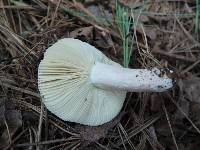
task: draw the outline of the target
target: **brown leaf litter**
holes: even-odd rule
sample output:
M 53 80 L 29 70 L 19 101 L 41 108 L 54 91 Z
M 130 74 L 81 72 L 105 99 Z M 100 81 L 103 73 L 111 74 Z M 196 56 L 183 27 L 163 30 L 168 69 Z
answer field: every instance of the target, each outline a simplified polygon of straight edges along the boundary
M 98 127 L 93 127 L 78 125 L 74 123 L 64 122 L 52 114 L 43 107 L 37 87 L 37 68 L 45 50 L 59 39 L 69 37 L 77 38 L 89 43 L 96 47 L 113 60 L 122 64 L 123 60 L 123 47 L 122 40 L 115 15 L 115 1 L 99 1 L 91 0 L 87 1 L 67 0 L 38 0 L 30 1 L 4 0 L 0 2 L 0 120 L 0 146 L 9 149 L 111 149 L 141 149 L 145 150 L 158 149 L 167 149 L 171 150 L 175 149 L 188 150 L 199 149 L 200 128 L 199 121 L 200 108 L 199 104 L 200 77 L 199 70 L 200 54 L 199 47 L 200 49 L 199 33 L 195 33 L 196 1 L 188 0 L 147 1 L 137 0 L 119 0 L 120 5 L 130 10 L 129 16 L 133 21 L 130 28 L 130 32 L 127 36 L 131 45 L 130 68 L 140 68 L 156 66 L 169 68 L 174 71 L 176 79 L 176 86 L 168 92 L 159 94 L 151 93 L 128 93 L 123 109 L 127 113 L 124 115 L 120 115 L 110 122 Z

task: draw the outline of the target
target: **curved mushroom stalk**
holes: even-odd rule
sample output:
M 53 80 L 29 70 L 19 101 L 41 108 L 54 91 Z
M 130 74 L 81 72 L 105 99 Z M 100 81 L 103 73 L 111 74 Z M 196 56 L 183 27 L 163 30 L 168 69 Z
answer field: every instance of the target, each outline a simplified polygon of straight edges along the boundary
M 44 104 L 51 112 L 63 120 L 88 125 L 95 126 L 103 124 L 113 119 L 120 111 L 123 106 L 127 91 L 153 91 L 160 92 L 172 87 L 172 80 L 165 76 L 161 77 L 159 75 L 159 71 L 143 69 L 130 69 L 124 68 L 115 62 L 106 57 L 103 53 L 94 47 L 86 43 L 76 39 L 68 38 L 60 40 L 47 49 L 44 55 L 44 59 L 40 63 L 38 69 L 38 87 Z
M 93 84 L 97 87 L 104 89 L 120 90 L 132 92 L 141 92 L 145 91 L 156 92 L 161 92 L 165 91 L 173 86 L 173 84 L 172 79 L 168 78 L 166 75 L 162 76 L 161 77 L 161 72 L 156 68 L 151 69 L 153 70 L 143 69 L 133 69 L 123 68 L 119 66 L 105 64 L 97 62 L 93 67 L 91 72 L 91 76 L 90 77 Z

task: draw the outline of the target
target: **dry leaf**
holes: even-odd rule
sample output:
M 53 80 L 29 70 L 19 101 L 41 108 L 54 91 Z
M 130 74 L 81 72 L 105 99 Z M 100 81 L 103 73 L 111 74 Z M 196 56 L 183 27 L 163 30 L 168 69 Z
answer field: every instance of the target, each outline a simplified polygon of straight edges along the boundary
M 118 124 L 122 117 L 125 113 L 123 112 L 122 111 L 119 115 L 109 122 L 99 126 L 89 126 L 81 125 L 77 125 L 76 128 L 80 133 L 83 143 L 84 146 L 86 146 L 91 143 L 93 142 L 97 142 L 99 139 L 103 138 L 107 134 L 108 130 L 112 128 L 117 124 Z
M 144 28 L 144 32 L 143 29 L 141 27 L 137 27 L 136 31 L 137 29 L 137 33 L 138 32 L 143 35 L 146 34 L 147 37 L 152 40 L 156 40 L 158 31 L 156 28 L 150 27 L 142 27 Z
M 200 104 L 198 103 L 192 102 L 190 106 L 190 109 L 192 117 L 194 120 L 200 121 Z
M 75 37 L 81 36 L 88 37 L 92 35 L 93 26 L 88 26 L 90 27 L 77 28 L 79 29 L 74 30 L 70 33 L 70 37 L 77 38 Z
M 151 109 L 150 107 L 151 111 L 157 112 L 162 110 L 162 102 L 160 96 L 156 94 L 152 94 L 154 95 L 151 95 Z
M 1 129 L 4 131 L 0 134 L 0 149 L 7 146 L 9 143 L 10 145 L 10 141 L 18 129 L 18 128 L 22 126 L 22 119 L 21 112 L 14 109 L 15 107 L 14 103 L 13 102 L 9 100 L 9 102 L 7 99 L 5 107 L 3 109 L 3 106 L 0 107 L 0 113 L 4 113 L 2 114 L 0 114 L 1 117 L 6 118 L 3 120 L 1 120 L 2 125 Z M 2 111 L 1 109 L 2 107 Z
M 200 103 L 200 78 L 195 77 L 191 77 L 191 78 L 184 80 L 178 82 L 179 86 L 183 92 L 184 94 L 183 96 L 190 100 L 190 101 Z

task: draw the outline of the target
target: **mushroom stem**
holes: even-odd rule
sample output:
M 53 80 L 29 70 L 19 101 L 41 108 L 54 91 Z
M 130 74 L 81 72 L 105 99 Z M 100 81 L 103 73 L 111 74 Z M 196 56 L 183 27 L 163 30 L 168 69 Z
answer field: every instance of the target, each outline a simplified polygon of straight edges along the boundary
M 145 69 L 132 69 L 124 68 L 120 66 L 114 66 L 98 62 L 93 66 L 90 77 L 91 81 L 96 87 L 104 89 L 108 89 L 112 90 L 113 89 L 118 90 L 122 90 L 130 92 L 141 92 L 145 91 L 154 92 L 162 92 L 172 87 L 173 86 L 172 79 L 169 78 L 165 75 L 161 76 L 161 72 L 159 69 L 155 68 L 151 70 Z

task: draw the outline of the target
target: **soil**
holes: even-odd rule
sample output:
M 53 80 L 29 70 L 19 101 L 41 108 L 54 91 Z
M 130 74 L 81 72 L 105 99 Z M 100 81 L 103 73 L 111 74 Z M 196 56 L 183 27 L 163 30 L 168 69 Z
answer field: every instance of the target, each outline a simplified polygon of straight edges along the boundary
M 97 0 L 26 0 L 2 0 L 0 3 L 0 120 L 0 149 L 10 150 L 23 150 L 28 149 L 32 150 L 75 149 L 123 149 L 127 150 L 131 149 L 140 150 L 199 150 L 200 142 L 200 47 L 200 21 L 200 2 L 192 0 L 157 0 L 153 1 L 133 0 L 122 0 L 118 1 L 118 5 L 128 11 L 126 14 L 130 20 L 130 28 L 125 38 L 124 38 L 119 24 L 121 23 L 116 16 L 116 1 L 112 0 L 107 0 L 103 1 Z M 109 122 L 103 125 L 95 127 L 87 126 L 63 121 L 47 110 L 43 103 L 38 90 L 37 81 L 37 74 L 38 66 L 47 48 L 53 44 L 59 39 L 68 37 L 76 38 L 89 43 L 97 48 L 111 59 L 123 65 L 124 59 L 124 55 L 123 39 L 126 39 L 130 45 L 128 49 L 130 55 L 129 68 L 150 68 L 155 67 L 169 69 L 174 72 L 168 75 L 176 81 L 172 89 L 162 93 L 145 92 L 137 93 L 128 93 L 121 113 Z

